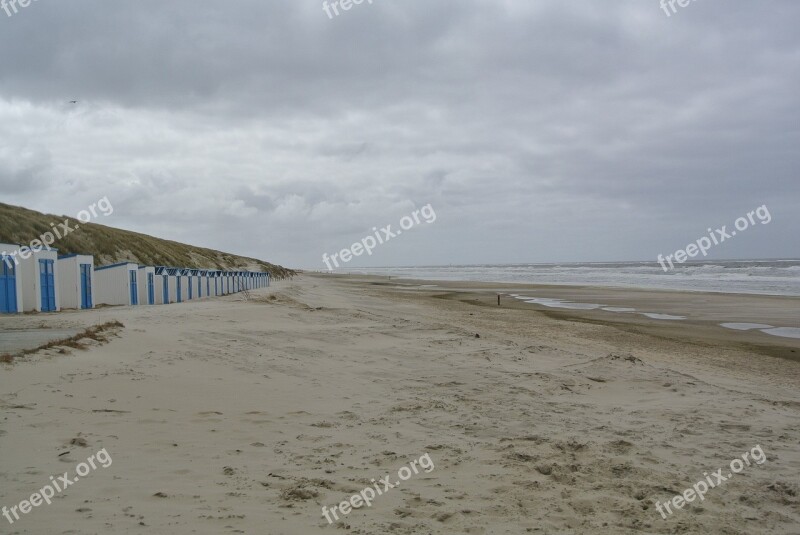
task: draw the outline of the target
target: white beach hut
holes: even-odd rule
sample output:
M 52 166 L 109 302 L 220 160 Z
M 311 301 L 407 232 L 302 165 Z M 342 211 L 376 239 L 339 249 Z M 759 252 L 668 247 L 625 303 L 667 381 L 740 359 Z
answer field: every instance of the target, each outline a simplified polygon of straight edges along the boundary
M 139 266 L 137 276 L 138 298 L 138 303 L 141 305 L 155 305 L 157 289 L 155 278 L 155 267 L 149 266 Z
M 94 308 L 94 297 L 95 293 L 94 280 L 94 259 L 92 255 L 72 254 L 58 257 L 57 264 L 61 309 L 89 309 Z
M 97 304 L 118 305 L 139 305 L 138 278 L 138 265 L 130 262 L 124 262 L 107 266 L 95 268 L 95 300 Z
M 229 275 L 227 271 L 222 271 L 219 276 L 220 278 L 220 295 L 229 295 Z
M 0 313 L 5 314 L 21 313 L 23 309 L 22 273 L 20 269 L 18 254 L 19 254 L 20 245 L 16 244 L 8 244 L 0 243 Z
M 192 295 L 190 293 L 189 274 L 190 270 L 185 268 L 179 268 L 179 286 L 181 297 L 178 302 L 184 302 L 190 299 L 192 299 Z
M 208 295 L 210 297 L 214 297 L 218 295 L 218 291 L 217 272 L 216 270 L 207 270 Z
M 169 304 L 169 289 L 170 279 L 165 266 L 158 266 L 154 268 L 155 298 L 155 304 L 160 305 Z
M 217 274 L 218 283 L 217 284 L 217 295 L 222 296 L 226 294 L 226 288 L 225 271 L 218 271 Z
M 183 284 L 182 270 L 178 268 L 165 268 L 167 273 L 169 290 L 169 303 L 181 303 L 184 299 L 184 292 L 185 284 Z
M 19 251 L 20 263 L 16 271 L 21 272 L 22 282 L 22 295 L 23 311 L 54 312 L 60 310 L 57 262 L 57 249 L 43 250 L 34 250 L 24 246 Z
M 189 269 L 185 269 L 184 273 L 187 279 L 187 283 L 184 287 L 184 294 L 185 300 L 191 300 L 196 299 L 196 278 L 195 276 L 196 270 Z
M 200 283 L 198 284 L 199 290 L 199 297 L 209 297 L 210 295 L 209 273 L 208 270 L 199 270 L 199 277 Z
M 197 269 L 190 269 L 192 279 L 191 286 L 193 299 L 199 299 L 203 297 L 203 289 L 202 285 L 203 283 L 201 275 L 201 270 Z

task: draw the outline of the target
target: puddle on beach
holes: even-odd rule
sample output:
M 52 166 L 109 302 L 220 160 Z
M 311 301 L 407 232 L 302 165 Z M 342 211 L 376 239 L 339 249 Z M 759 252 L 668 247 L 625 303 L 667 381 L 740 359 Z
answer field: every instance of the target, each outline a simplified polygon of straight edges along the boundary
M 771 325 L 752 323 L 721 323 L 720 325 L 725 328 L 730 329 L 744 331 L 755 330 L 757 329 L 764 333 L 775 336 L 800 339 L 800 328 L 786 327 L 775 327 Z
M 800 339 L 800 328 L 784 327 L 778 327 L 780 328 L 763 329 L 762 332 L 775 336 L 783 337 Z
M 598 309 L 615 313 L 631 313 L 636 312 L 636 308 L 607 306 L 599 304 L 570 302 L 563 299 L 532 297 L 518 294 L 508 294 L 509 296 L 527 303 L 536 304 L 550 308 L 557 308 L 579 310 L 593 310 Z M 767 334 L 783 337 L 800 339 L 800 328 L 786 327 L 775 327 L 771 325 L 754 323 L 719 323 L 723 328 L 745 331 L 758 329 Z M 639 313 L 651 319 L 671 321 L 685 320 L 686 316 L 657 313 Z
M 556 308 L 578 310 L 594 310 L 599 309 L 610 312 L 619 313 L 627 313 L 636 312 L 636 308 L 606 306 L 601 304 L 589 303 L 580 303 L 570 302 L 563 299 L 547 298 L 540 298 L 515 294 L 509 294 L 510 296 L 528 303 L 537 304 L 551 308 Z M 687 318 L 684 316 L 678 316 L 666 314 L 650 313 L 641 313 L 651 319 L 668 320 L 682 320 Z
M 683 320 L 687 318 L 684 316 L 679 316 L 666 314 L 654 313 L 640 313 L 652 319 L 665 320 Z
M 721 323 L 720 325 L 725 328 L 729 329 L 745 331 L 749 330 L 758 329 L 770 329 L 775 328 L 771 325 L 752 323 Z
M 598 304 L 578 303 L 566 302 L 562 300 L 543 298 L 536 298 L 525 301 L 529 303 L 539 304 L 546 307 L 557 308 L 583 310 L 591 310 L 599 308 L 603 305 Z

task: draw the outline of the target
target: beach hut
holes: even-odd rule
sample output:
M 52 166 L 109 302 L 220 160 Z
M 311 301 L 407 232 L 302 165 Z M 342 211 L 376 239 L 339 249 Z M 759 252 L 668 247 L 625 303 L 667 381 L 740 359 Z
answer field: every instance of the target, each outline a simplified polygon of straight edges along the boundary
M 214 286 L 214 281 L 216 272 L 213 270 L 207 270 L 207 294 L 210 298 L 216 296 L 216 292 Z
M 20 245 L 14 244 L 6 244 L 0 243 L 0 313 L 6 314 L 21 313 L 23 309 L 22 296 L 23 298 L 22 283 L 22 277 L 19 267 L 19 261 L 18 257 Z
M 208 293 L 209 297 L 214 297 L 219 295 L 218 286 L 218 272 L 215 270 L 208 270 L 208 287 L 209 291 Z
M 224 295 L 223 290 L 224 280 L 224 276 L 223 278 L 224 273 L 220 270 L 215 272 L 215 292 L 218 297 Z
M 71 254 L 58 257 L 57 262 L 61 308 L 66 309 L 89 309 L 94 308 L 94 259 L 92 255 Z
M 159 305 L 169 304 L 170 300 L 170 293 L 169 291 L 170 279 L 166 266 L 155 266 L 154 271 L 155 297 L 155 303 Z
M 185 268 L 180 268 L 179 271 L 180 288 L 181 290 L 182 298 L 179 302 L 184 302 L 192 298 L 189 273 L 190 273 L 190 270 Z
M 211 292 L 210 284 L 209 271 L 207 270 L 200 270 L 199 275 L 200 282 L 199 286 L 201 288 L 199 293 L 200 297 L 209 297 Z
M 155 267 L 147 266 L 139 266 L 137 276 L 138 298 L 138 303 L 142 305 L 156 305 L 156 294 Z
M 196 298 L 196 290 L 195 283 L 196 275 L 197 270 L 185 269 L 184 273 L 187 278 L 186 289 L 186 299 L 191 300 Z
M 220 270 L 216 272 L 216 284 L 215 286 L 216 290 L 216 294 L 219 296 L 225 295 L 224 289 L 225 285 L 225 276 L 224 272 Z
M 218 297 L 224 295 L 224 272 L 219 270 L 215 272 L 215 293 Z
M 182 282 L 181 275 L 181 270 L 177 268 L 166 268 L 166 271 L 168 279 L 169 294 L 168 303 L 179 303 L 183 301 L 183 289 L 181 283 Z
M 202 281 L 200 279 L 200 269 L 188 269 L 189 275 L 189 299 L 200 299 L 203 295 Z
M 184 270 L 180 268 L 166 268 L 168 278 L 169 292 L 169 303 L 180 303 L 186 300 L 186 278 L 183 274 Z
M 138 265 L 130 262 L 125 262 L 106 266 L 95 268 L 95 300 L 97 304 L 118 305 L 139 305 Z
M 17 268 L 18 275 L 22 276 L 22 297 L 23 311 L 53 312 L 60 310 L 57 264 L 57 249 L 43 250 L 35 250 L 28 247 L 21 247 L 19 251 L 20 264 Z

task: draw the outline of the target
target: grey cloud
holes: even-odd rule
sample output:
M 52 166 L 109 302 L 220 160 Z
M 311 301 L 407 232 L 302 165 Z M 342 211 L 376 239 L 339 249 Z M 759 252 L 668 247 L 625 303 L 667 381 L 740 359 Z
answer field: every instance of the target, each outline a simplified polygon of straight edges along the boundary
M 191 0 L 41 1 L 9 18 L 0 13 L 0 192 L 19 203 L 68 214 L 107 194 L 115 203 L 115 220 L 128 228 L 263 256 L 269 260 L 315 268 L 325 248 L 347 245 L 376 225 L 392 223 L 413 208 L 432 202 L 439 216 L 437 223 L 369 259 L 374 264 L 639 259 L 671 243 L 685 243 L 696 229 L 723 223 L 754 203 L 774 205 L 775 222 L 755 241 L 742 239 L 731 245 L 730 255 L 800 256 L 800 243 L 789 238 L 798 225 L 800 118 L 797 90 L 800 85 L 800 4 L 781 0 L 694 2 L 667 19 L 656 1 L 626 0 L 610 3 L 587 0 L 377 0 L 329 20 L 320 1 L 239 0 L 234 4 Z M 259 229 L 255 236 L 242 236 L 242 227 Z

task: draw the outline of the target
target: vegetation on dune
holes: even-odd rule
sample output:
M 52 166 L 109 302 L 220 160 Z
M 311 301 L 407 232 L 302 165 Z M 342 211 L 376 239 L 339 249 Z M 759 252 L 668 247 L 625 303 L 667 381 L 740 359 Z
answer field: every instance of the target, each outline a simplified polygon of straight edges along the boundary
M 239 256 L 210 249 L 198 247 L 93 223 L 82 223 L 71 217 L 45 214 L 24 208 L 0 203 L 0 243 L 17 243 L 25 245 L 47 232 L 52 232 L 51 224 L 58 225 L 69 219 L 69 228 L 80 228 L 57 240 L 53 245 L 60 255 L 75 254 L 92 254 L 97 267 L 127 261 L 148 265 L 205 269 L 267 271 L 273 279 L 280 279 L 295 275 L 295 271 L 257 259 Z

